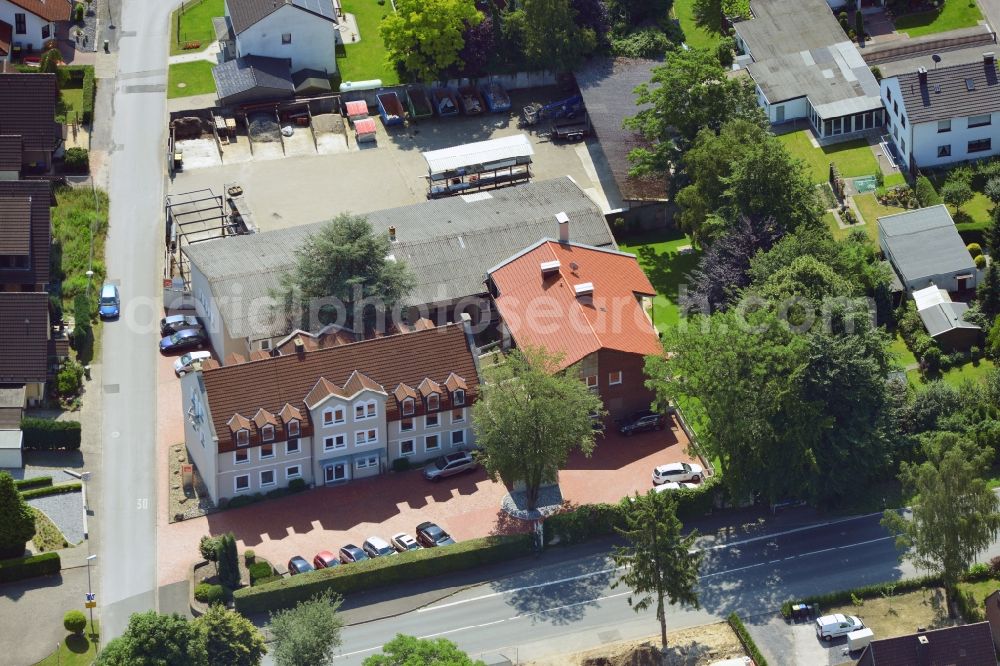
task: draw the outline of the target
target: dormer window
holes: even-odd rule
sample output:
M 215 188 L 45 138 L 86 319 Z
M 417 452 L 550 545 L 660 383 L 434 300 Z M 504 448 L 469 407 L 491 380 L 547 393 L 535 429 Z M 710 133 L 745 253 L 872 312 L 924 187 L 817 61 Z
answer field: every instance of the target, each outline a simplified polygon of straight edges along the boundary
M 271 425 L 265 425 L 262 430 L 262 437 L 263 441 L 268 442 L 274 440 L 274 427 Z
M 300 433 L 299 422 L 296 420 L 290 420 L 286 425 L 288 437 L 297 437 Z
M 249 446 L 249 431 L 242 429 L 237 432 L 237 446 Z
M 415 401 L 411 398 L 405 398 L 402 403 L 402 413 L 405 415 L 410 415 L 414 414 L 415 408 Z
M 366 402 L 355 404 L 355 420 L 363 420 L 375 417 L 377 412 L 376 407 L 376 401 L 368 401 Z
M 332 409 L 327 409 L 323 414 L 323 421 L 324 425 L 343 424 L 346 418 L 346 413 L 344 407 L 337 407 Z
M 453 405 L 457 406 L 465 404 L 465 391 L 461 389 L 456 389 L 452 395 L 452 399 Z
M 439 397 L 437 393 L 433 393 L 428 396 L 426 400 L 427 404 L 427 409 L 433 411 L 439 409 Z

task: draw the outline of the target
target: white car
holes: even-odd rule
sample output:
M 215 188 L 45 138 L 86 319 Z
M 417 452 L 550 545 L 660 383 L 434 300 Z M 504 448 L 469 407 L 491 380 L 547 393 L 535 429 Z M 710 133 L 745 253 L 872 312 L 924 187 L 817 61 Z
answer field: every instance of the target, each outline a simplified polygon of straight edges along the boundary
M 211 352 L 207 351 L 193 351 L 187 353 L 176 359 L 174 366 L 176 375 L 191 371 L 193 364 L 198 361 L 202 361 L 211 358 Z
M 846 616 L 842 614 L 836 614 L 819 617 L 816 621 L 816 632 L 818 637 L 826 641 L 830 641 L 837 637 L 842 636 L 857 630 L 865 628 L 863 623 L 857 616 Z
M 412 536 L 405 533 L 399 533 L 392 536 L 390 540 L 391 544 L 396 550 L 398 552 L 405 552 L 411 550 L 418 550 L 422 548 Z
M 654 492 L 658 493 L 686 489 L 694 489 L 698 488 L 698 484 L 686 482 L 667 481 L 667 482 L 661 484 L 654 487 Z
M 652 476 L 652 481 L 654 485 L 660 485 L 670 481 L 675 482 L 700 482 L 704 476 L 704 469 L 699 465 L 682 462 L 680 463 L 673 463 L 657 466 L 654 470 Z

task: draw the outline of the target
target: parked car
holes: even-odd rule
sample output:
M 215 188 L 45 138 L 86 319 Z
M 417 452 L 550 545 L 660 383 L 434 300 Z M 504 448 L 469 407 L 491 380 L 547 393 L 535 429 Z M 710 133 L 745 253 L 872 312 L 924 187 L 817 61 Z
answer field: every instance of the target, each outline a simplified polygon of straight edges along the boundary
M 325 550 L 318 553 L 313 560 L 313 565 L 317 570 L 321 569 L 334 567 L 340 565 L 338 557 L 328 550 Z
M 382 556 L 392 555 L 396 554 L 396 550 L 390 544 L 380 537 L 374 536 L 366 539 L 362 545 L 362 548 L 369 558 L 374 558 Z
M 390 540 L 391 545 L 399 552 L 403 552 L 411 550 L 417 550 L 422 549 L 422 546 L 411 536 L 405 533 L 399 533 L 392 536 Z
M 161 336 L 168 336 L 181 330 L 196 329 L 203 329 L 203 326 L 197 317 L 189 315 L 171 315 L 161 319 L 160 324 L 160 332 Z
M 842 636 L 854 631 L 864 628 L 863 622 L 856 616 L 846 616 L 842 614 L 837 614 L 819 617 L 816 621 L 816 632 L 818 637 L 826 641 L 830 641 L 837 637 Z
M 352 544 L 348 544 L 340 548 L 339 553 L 340 563 L 347 564 L 369 559 L 364 550 Z
M 678 482 L 699 482 L 703 479 L 704 471 L 700 465 L 683 462 L 660 465 L 655 468 L 652 475 L 652 480 L 654 485 L 659 485 L 669 481 Z
M 682 482 L 668 481 L 654 487 L 654 491 L 658 493 L 686 489 L 694 489 L 698 488 L 698 484 L 687 482 Z
M 436 547 L 440 546 L 453 545 L 455 542 L 447 532 L 434 523 L 430 522 L 425 522 L 418 525 L 416 529 L 416 540 L 421 546 L 428 547 Z
M 635 433 L 643 432 L 651 430 L 662 430 L 666 420 L 664 415 L 648 410 L 643 410 L 633 414 L 628 418 L 621 422 L 619 428 L 619 432 L 626 436 L 630 436 Z
M 289 574 L 294 576 L 295 575 L 309 572 L 314 570 L 313 566 L 304 558 L 300 556 L 293 556 L 288 562 L 288 566 Z
M 211 352 L 207 351 L 192 351 L 178 358 L 174 363 L 175 373 L 178 374 L 191 371 L 193 364 L 198 361 L 202 361 L 211 358 Z
M 425 466 L 423 472 L 424 478 L 430 481 L 439 481 L 444 478 L 457 474 L 474 470 L 477 464 L 471 452 L 465 451 L 461 451 L 439 457 L 429 465 Z
M 102 287 L 99 302 L 99 314 L 102 319 L 110 319 L 119 317 L 120 313 L 120 297 L 118 287 L 113 284 L 104 284 Z
M 206 338 L 203 331 L 198 329 L 186 329 L 162 338 L 160 342 L 160 348 L 161 352 L 174 351 L 193 348 L 202 346 L 206 340 Z

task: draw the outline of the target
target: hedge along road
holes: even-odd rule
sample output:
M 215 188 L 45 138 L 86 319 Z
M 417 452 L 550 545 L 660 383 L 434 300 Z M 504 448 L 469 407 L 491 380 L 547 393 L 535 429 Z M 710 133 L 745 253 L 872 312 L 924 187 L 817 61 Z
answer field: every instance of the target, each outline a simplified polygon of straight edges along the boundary
M 658 634 L 655 609 L 637 614 L 628 605 L 629 590 L 611 588 L 616 569 L 607 557 L 597 556 L 571 562 L 544 567 L 471 588 L 440 602 L 399 616 L 347 627 L 338 663 L 359 664 L 397 632 L 424 637 L 447 637 L 473 656 L 501 654 L 522 661 L 597 647 L 609 641 L 628 640 Z M 723 620 L 733 610 L 745 618 L 778 611 L 784 600 L 918 575 L 909 563 L 900 563 L 893 539 L 880 525 L 878 513 L 705 548 L 700 587 L 701 610 L 668 608 L 668 631 Z M 1000 541 L 985 552 L 985 558 L 1000 553 Z

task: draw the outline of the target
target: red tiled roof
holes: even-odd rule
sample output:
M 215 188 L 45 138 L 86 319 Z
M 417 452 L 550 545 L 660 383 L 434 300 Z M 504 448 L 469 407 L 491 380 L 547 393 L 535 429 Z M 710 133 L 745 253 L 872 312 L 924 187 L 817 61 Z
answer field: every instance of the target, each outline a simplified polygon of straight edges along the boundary
M 225 366 L 238 365 L 244 363 L 247 361 L 246 357 L 236 352 L 233 352 L 225 357 L 224 362 Z
M 242 415 L 237 413 L 232 416 L 226 423 L 230 430 L 235 431 L 244 429 L 249 430 L 251 426 L 251 421 Z
M 254 416 L 253 421 L 259 429 L 268 424 L 274 426 L 279 425 L 278 420 L 274 414 L 263 409 L 259 409 Z
M 542 241 L 492 270 L 489 277 L 497 289 L 496 304 L 504 322 L 519 347 L 542 347 L 553 353 L 562 354 L 561 368 L 567 367 L 601 348 L 643 355 L 663 354 L 657 333 L 638 300 L 637 295 L 654 296 L 655 291 L 633 255 L 607 249 L 553 241 Z M 560 261 L 559 271 L 542 275 L 541 263 Z M 593 285 L 592 296 L 578 296 L 575 288 L 586 283 Z
M 446 380 L 445 384 L 449 391 L 453 392 L 458 389 L 466 390 L 467 385 L 464 379 L 453 373 Z
M 49 341 L 48 294 L 44 292 L 0 292 L 0 383 L 11 383 L 44 382 L 47 376 Z
M 12 25 L 0 20 L 0 56 L 6 56 L 10 54 L 12 41 Z
M 430 376 L 444 382 L 451 372 L 463 377 L 468 384 L 465 404 L 471 404 L 477 395 L 478 379 L 475 357 L 469 347 L 464 324 L 458 323 L 427 330 L 389 336 L 298 354 L 292 354 L 211 369 L 203 365 L 203 377 L 220 451 L 232 450 L 232 441 L 228 425 L 234 414 L 256 413 L 260 409 L 278 413 L 288 402 L 302 413 L 304 433 L 311 427 L 306 404 L 312 404 L 319 383 L 326 382 L 323 391 L 347 382 L 357 373 L 357 383 L 371 382 L 380 386 L 417 385 Z M 400 417 L 395 401 L 388 401 L 387 420 L 396 420 Z M 442 399 L 441 410 L 448 409 L 447 400 Z M 257 442 L 252 432 L 251 445 Z
M 52 197 L 50 182 L 43 180 L 21 181 L 0 181 L 0 199 L 29 199 L 31 207 L 30 233 L 31 241 L 31 271 L 0 268 L 0 285 L 5 284 L 18 286 L 28 284 L 40 286 L 48 284 L 50 268 L 51 225 L 50 206 L 55 204 Z M 1 92 L 0 99 L 4 99 Z
M 72 4 L 67 0 L 9 0 L 12 4 L 21 8 L 50 22 L 68 21 L 71 16 Z
M 858 662 L 858 666 L 980 666 L 997 663 L 989 621 L 972 624 L 950 627 L 873 641 L 866 647 Z
M 287 423 L 292 420 L 302 421 L 302 417 L 301 412 L 290 404 L 286 403 L 280 412 L 279 415 L 283 422 Z
M 267 351 L 261 350 L 252 350 L 249 356 L 250 360 L 261 360 L 269 357 L 270 355 Z
M 442 393 L 440 384 L 428 378 L 426 378 L 419 384 L 418 389 L 421 395 L 426 396 L 433 394 L 438 394 Z
M 57 138 L 54 118 L 57 93 L 55 74 L 41 73 L 6 73 L 0 75 L 0 134 L 22 136 L 24 150 L 39 151 L 52 151 L 56 146 Z
M 393 392 L 394 397 L 399 401 L 401 401 L 407 398 L 411 398 L 415 400 L 418 396 L 417 391 L 412 387 L 406 384 L 400 383 Z

